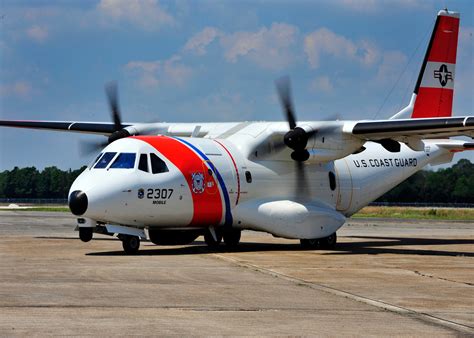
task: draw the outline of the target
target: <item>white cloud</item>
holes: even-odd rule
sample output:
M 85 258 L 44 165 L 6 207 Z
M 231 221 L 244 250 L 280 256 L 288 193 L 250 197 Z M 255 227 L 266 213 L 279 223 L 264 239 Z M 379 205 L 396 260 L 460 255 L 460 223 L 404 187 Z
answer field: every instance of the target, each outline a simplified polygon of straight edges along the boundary
M 298 32 L 298 28 L 289 24 L 281 23 L 273 23 L 270 28 L 264 27 L 256 32 L 241 31 L 231 34 L 222 36 L 220 40 L 222 46 L 224 50 L 225 59 L 233 64 L 240 58 L 247 58 L 265 68 L 276 69 L 282 68 L 292 63 L 294 59 L 293 48 L 290 48 L 296 43 Z
M 12 83 L 0 85 L 0 95 L 4 97 L 14 96 L 17 97 L 26 98 L 30 98 L 33 90 L 30 82 L 22 80 L 19 80 Z
M 226 61 L 231 63 L 235 63 L 240 59 L 246 59 L 255 63 L 264 68 L 275 69 L 280 69 L 285 67 L 292 63 L 296 59 L 294 51 L 294 46 L 298 38 L 299 32 L 297 27 L 284 23 L 273 23 L 269 28 L 263 27 L 256 31 L 239 31 L 232 33 L 225 33 L 214 27 L 207 27 L 194 35 L 188 40 L 183 48 L 184 51 L 190 51 L 200 55 L 206 54 L 208 46 L 213 42 L 218 40 Z
M 27 36 L 33 40 L 39 43 L 43 42 L 47 39 L 49 35 L 49 31 L 46 27 L 37 25 L 34 25 L 29 28 L 26 31 Z
M 206 27 L 201 31 L 192 36 L 186 43 L 184 47 L 184 51 L 190 51 L 194 52 L 199 55 L 204 55 L 206 52 L 206 47 L 214 41 L 218 37 L 223 34 L 216 28 L 212 27 Z
M 134 25 L 149 31 L 153 31 L 167 25 L 173 25 L 175 21 L 172 15 L 171 15 L 161 7 L 157 0 L 101 0 L 97 7 L 100 13 L 104 15 L 104 17 L 117 22 L 128 22 Z
M 321 77 L 316 77 L 312 82 L 311 80 L 310 88 L 312 91 L 317 92 L 331 93 L 334 89 L 334 87 L 329 77 L 325 76 L 319 76 Z
M 367 41 L 361 41 L 355 42 L 341 35 L 339 35 L 326 28 L 321 28 L 307 35 L 304 40 L 304 50 L 311 68 L 315 69 L 319 67 L 321 58 L 323 54 L 336 57 L 342 59 L 346 59 L 351 61 L 355 61 L 368 66 L 375 64 L 379 58 L 379 51 L 374 45 Z
M 143 61 L 130 61 L 125 67 L 126 70 L 130 71 L 133 75 L 137 77 L 137 80 L 140 85 L 145 88 L 154 88 L 161 85 L 166 85 L 181 86 L 185 85 L 186 81 L 192 76 L 192 72 L 191 68 L 180 63 L 181 58 L 178 56 L 174 56 L 167 60 Z

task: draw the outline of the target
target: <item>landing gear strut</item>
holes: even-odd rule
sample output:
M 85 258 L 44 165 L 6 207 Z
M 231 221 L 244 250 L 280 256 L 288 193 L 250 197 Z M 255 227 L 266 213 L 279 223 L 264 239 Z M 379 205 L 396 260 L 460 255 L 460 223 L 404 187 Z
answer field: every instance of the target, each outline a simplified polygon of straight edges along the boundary
M 91 227 L 79 227 L 79 238 L 84 242 L 89 242 L 93 237 L 93 228 Z
M 334 249 L 336 245 L 337 240 L 337 236 L 335 232 L 329 236 L 324 238 L 314 239 L 302 239 L 300 240 L 301 246 L 305 249 L 323 249 L 327 250 Z
M 214 249 L 218 247 L 222 240 L 222 232 L 219 230 L 210 228 L 205 231 L 204 236 L 205 243 L 207 244 L 209 248 Z
M 136 236 L 126 235 L 120 235 L 120 237 L 124 251 L 127 254 L 135 254 L 139 251 L 140 243 L 140 238 Z

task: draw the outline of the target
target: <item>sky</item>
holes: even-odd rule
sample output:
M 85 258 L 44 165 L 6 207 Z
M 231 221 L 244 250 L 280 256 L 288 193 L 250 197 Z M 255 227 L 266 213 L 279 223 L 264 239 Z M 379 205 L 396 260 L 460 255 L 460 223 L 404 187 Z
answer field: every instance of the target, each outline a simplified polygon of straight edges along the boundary
M 333 118 L 352 120 L 390 117 L 406 105 L 412 92 L 437 12 L 445 7 L 462 13 L 455 83 L 454 116 L 472 115 L 474 110 L 473 92 L 474 76 L 473 57 L 474 1 L 356 0 L 307 1 L 160 1 L 154 0 L 46 1 L 0 1 L 0 119 L 96 121 L 110 121 L 110 114 L 104 91 L 104 84 L 115 79 L 118 83 L 122 119 L 127 122 L 221 122 L 249 120 L 281 121 L 283 117 L 275 90 L 274 81 L 285 74 L 291 77 L 295 108 L 299 120 L 317 120 Z M 102 140 L 101 136 L 55 132 L 0 128 L 0 170 L 9 170 L 16 166 L 77 168 L 93 159 L 80 154 L 79 143 L 84 140 Z M 474 153 L 454 158 L 468 157 L 474 163 Z

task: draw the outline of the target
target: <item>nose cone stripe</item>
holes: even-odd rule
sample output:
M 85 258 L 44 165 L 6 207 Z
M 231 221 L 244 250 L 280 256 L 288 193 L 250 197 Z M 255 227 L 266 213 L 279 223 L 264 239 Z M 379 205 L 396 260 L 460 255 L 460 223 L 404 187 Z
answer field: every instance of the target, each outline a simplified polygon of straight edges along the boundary
M 82 215 L 86 212 L 88 205 L 88 200 L 87 195 L 83 192 L 79 190 L 76 190 L 71 193 L 69 197 L 69 207 L 70 209 L 73 214 L 78 216 Z

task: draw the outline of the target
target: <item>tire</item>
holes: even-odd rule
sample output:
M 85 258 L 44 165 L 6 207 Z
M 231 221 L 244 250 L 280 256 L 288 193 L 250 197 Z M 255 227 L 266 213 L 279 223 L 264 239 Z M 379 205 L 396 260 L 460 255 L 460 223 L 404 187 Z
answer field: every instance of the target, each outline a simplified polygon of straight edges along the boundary
M 136 236 L 124 235 L 122 237 L 122 243 L 123 249 L 125 253 L 131 255 L 135 254 L 139 251 L 140 243 L 140 238 Z
M 89 227 L 79 227 L 79 237 L 81 241 L 85 242 L 89 242 L 93 237 L 93 228 Z
M 323 249 L 330 250 L 335 248 L 337 241 L 337 237 L 336 233 L 334 233 L 329 236 L 321 239 L 321 248 Z
M 235 229 L 231 228 L 231 229 L 226 230 L 223 235 L 224 243 L 225 241 L 226 246 L 230 247 L 234 247 L 238 245 L 240 241 L 241 237 L 241 230 L 239 229 Z
M 321 244 L 320 241 L 320 239 L 302 239 L 301 238 L 300 243 L 303 249 L 310 249 L 312 250 L 319 249 Z
M 205 243 L 207 244 L 209 248 L 215 249 L 218 247 L 222 240 L 222 235 L 221 231 L 219 231 L 215 230 L 217 241 L 214 238 L 210 231 L 211 230 L 206 230 L 204 236 Z

